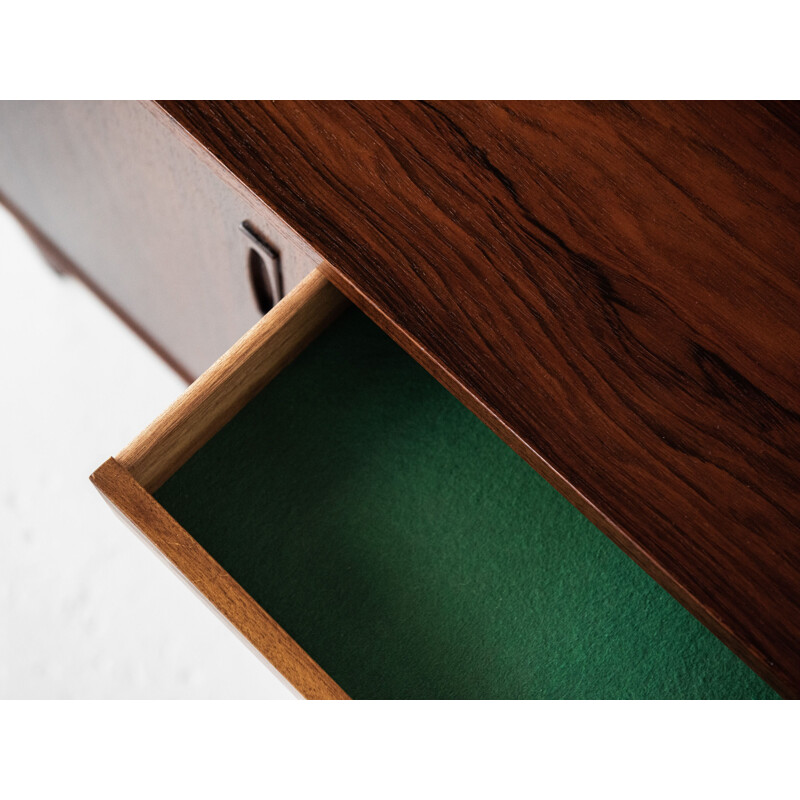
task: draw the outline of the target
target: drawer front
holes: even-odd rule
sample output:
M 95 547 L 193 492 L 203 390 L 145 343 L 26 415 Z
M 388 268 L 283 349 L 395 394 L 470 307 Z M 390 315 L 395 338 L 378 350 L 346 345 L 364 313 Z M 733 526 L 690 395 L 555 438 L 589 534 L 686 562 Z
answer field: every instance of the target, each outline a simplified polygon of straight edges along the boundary
M 305 697 L 426 698 L 775 697 L 769 687 L 439 384 L 316 270 L 209 370 L 160 418 L 92 477 L 100 491 Z
M 288 292 L 321 261 L 314 251 L 210 155 L 156 104 L 135 102 L 0 103 L 0 191 L 10 206 L 65 255 L 93 285 L 151 338 L 188 377 L 196 377 L 257 321 L 265 309 L 264 249 L 257 241 L 278 252 L 284 292 Z M 250 236 L 241 230 L 241 223 L 249 222 Z

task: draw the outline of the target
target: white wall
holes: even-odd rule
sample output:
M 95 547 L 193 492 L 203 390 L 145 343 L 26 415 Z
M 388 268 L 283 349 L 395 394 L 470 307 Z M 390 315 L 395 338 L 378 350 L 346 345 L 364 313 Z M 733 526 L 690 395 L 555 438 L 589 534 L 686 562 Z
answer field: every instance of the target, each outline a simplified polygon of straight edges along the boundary
M 0 698 L 289 698 L 294 694 L 148 547 L 118 521 L 88 481 L 89 474 L 109 456 L 114 454 L 174 399 L 184 387 L 183 382 L 76 280 L 57 278 L 13 219 L 0 207 L 0 341 L 2 345 L 0 423 Z

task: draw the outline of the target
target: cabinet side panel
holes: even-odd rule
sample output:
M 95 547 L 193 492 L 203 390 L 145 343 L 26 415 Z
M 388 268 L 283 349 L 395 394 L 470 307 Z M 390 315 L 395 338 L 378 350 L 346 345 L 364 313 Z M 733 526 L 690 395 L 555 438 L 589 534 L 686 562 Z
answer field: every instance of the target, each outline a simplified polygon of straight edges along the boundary
M 192 377 L 197 376 L 261 317 L 247 273 L 248 242 L 237 227 L 246 219 L 280 253 L 285 292 L 292 288 L 322 260 L 260 201 L 231 176 L 175 122 L 153 104 L 130 102 L 0 102 L 0 192 L 51 242 L 84 273 L 90 284 L 117 306 Z

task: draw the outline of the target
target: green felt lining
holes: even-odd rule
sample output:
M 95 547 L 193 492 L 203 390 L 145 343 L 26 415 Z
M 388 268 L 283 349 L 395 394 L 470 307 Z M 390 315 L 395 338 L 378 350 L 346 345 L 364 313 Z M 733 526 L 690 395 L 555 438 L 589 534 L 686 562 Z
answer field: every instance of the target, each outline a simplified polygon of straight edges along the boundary
M 370 321 L 353 308 L 323 334 L 157 492 L 157 499 L 352 697 L 360 698 L 773 698 L 772 690 Z

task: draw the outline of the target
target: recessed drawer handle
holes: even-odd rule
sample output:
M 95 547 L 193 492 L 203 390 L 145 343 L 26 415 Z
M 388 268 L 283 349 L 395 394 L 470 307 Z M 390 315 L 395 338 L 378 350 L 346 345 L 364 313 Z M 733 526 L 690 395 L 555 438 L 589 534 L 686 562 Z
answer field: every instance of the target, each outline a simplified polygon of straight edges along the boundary
M 279 252 L 260 235 L 247 220 L 240 224 L 240 229 L 249 240 L 250 247 L 248 248 L 247 265 L 251 287 L 258 306 L 262 314 L 266 314 L 283 296 L 280 256 Z

